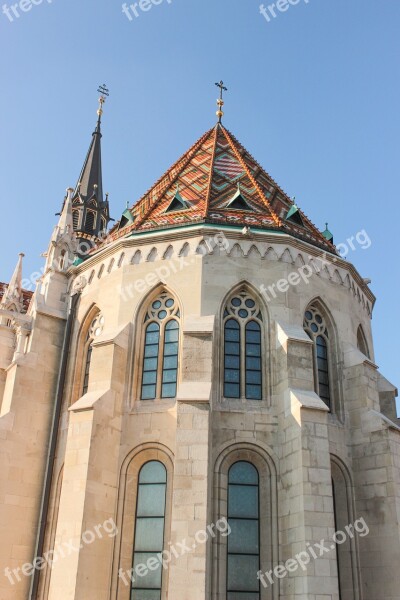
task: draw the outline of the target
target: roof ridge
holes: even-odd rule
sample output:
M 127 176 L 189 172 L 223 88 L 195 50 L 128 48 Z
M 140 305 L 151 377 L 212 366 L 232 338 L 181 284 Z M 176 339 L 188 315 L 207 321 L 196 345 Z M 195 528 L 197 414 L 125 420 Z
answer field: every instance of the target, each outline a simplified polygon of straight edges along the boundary
M 213 129 L 215 134 L 214 136 L 213 149 L 211 159 L 209 178 L 206 195 L 205 202 L 205 206 L 203 215 L 204 219 L 207 215 L 209 207 L 212 185 L 213 176 L 214 172 L 214 168 L 216 153 L 218 137 L 218 133 L 220 125 L 218 122 L 217 124 Z
M 228 130 L 222 127 L 226 138 L 237 159 L 243 167 L 248 176 L 255 187 L 262 202 L 268 209 L 273 219 L 278 226 L 283 225 L 281 220 L 272 208 L 268 200 L 263 193 L 258 183 L 254 177 L 246 163 L 238 151 L 232 139 Z M 248 152 L 236 138 L 235 139 L 236 143 L 242 147 L 245 152 Z

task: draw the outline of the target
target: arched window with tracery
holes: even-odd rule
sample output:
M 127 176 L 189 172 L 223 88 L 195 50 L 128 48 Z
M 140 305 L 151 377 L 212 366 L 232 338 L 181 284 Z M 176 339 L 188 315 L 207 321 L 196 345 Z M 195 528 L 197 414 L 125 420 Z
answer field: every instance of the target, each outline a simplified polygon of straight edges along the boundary
M 223 317 L 224 342 L 223 387 L 223 394 L 225 398 L 254 400 L 261 400 L 263 396 L 262 356 L 263 350 L 263 319 L 259 303 L 243 288 L 229 299 L 225 307 Z
M 141 389 L 141 400 L 153 400 L 159 398 L 175 398 L 177 393 L 179 357 L 180 313 L 178 304 L 174 297 L 167 291 L 162 291 L 151 303 L 145 315 L 144 322 L 145 327 L 143 357 Z
M 322 312 L 316 304 L 312 304 L 306 309 L 304 320 L 304 328 L 313 342 L 314 346 L 313 349 L 314 371 L 315 389 L 320 398 L 325 402 L 330 409 L 332 408 L 332 389 L 330 359 L 331 344 L 330 335 L 327 324 Z
M 85 355 L 83 376 L 82 385 L 82 395 L 86 394 L 89 388 L 89 381 L 92 357 L 93 347 L 93 343 L 96 338 L 102 333 L 104 325 L 104 318 L 99 312 L 93 320 L 91 324 L 87 333 L 85 345 Z

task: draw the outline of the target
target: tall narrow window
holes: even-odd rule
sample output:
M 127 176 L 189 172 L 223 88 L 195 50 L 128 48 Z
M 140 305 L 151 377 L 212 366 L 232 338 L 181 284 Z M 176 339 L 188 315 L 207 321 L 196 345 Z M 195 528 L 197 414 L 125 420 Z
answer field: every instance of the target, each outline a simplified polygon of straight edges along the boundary
M 82 388 L 82 395 L 86 394 L 89 388 L 89 382 L 91 365 L 93 348 L 92 344 L 96 337 L 100 336 L 103 330 L 104 324 L 104 317 L 99 313 L 93 320 L 87 334 L 86 339 L 85 347 L 86 351 L 84 362 L 85 366 L 83 373 Z
M 325 320 L 317 307 L 313 305 L 306 310 L 304 324 L 304 328 L 314 343 L 314 367 L 315 387 L 316 391 L 320 397 L 327 405 L 331 410 L 331 390 L 330 377 L 329 354 L 329 332 Z
M 358 328 L 357 333 L 357 346 L 360 351 L 368 358 L 370 358 L 370 355 L 366 338 L 362 327 L 361 324 Z
M 250 463 L 241 461 L 236 463 L 230 468 L 228 476 L 228 522 L 232 532 L 228 537 L 227 578 L 227 600 L 260 600 L 260 583 L 257 574 L 260 569 L 259 475 L 257 469 Z
M 80 218 L 80 214 L 79 210 L 73 210 L 73 224 L 74 230 L 77 230 L 79 225 Z
M 245 288 L 232 297 L 226 305 L 224 313 L 224 398 L 256 400 L 261 400 L 263 395 L 262 368 L 262 316 L 259 305 L 247 292 Z
M 165 512 L 166 502 L 167 471 L 164 465 L 158 461 L 150 461 L 143 466 L 139 475 L 136 512 L 134 548 L 133 565 L 134 570 L 141 565 L 146 566 L 152 558 L 156 568 L 142 570 L 145 574 L 136 578 L 132 585 L 131 600 L 161 600 L 162 582 L 162 565 L 157 557 L 164 549 Z
M 144 322 L 146 327 L 145 332 L 141 392 L 141 400 L 153 400 L 157 398 L 175 398 L 177 391 L 179 348 L 179 325 L 180 313 L 175 299 L 164 290 L 152 303 L 145 316 Z
M 82 393 L 83 395 L 87 393 L 89 385 L 89 378 L 90 370 L 92 355 L 92 343 L 91 341 L 87 349 L 85 367 L 83 385 Z

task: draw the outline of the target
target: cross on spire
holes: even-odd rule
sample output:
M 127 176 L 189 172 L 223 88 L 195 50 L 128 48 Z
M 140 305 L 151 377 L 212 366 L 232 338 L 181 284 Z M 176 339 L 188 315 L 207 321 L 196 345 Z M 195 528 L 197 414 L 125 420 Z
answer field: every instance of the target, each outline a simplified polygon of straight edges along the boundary
M 109 95 L 109 91 L 105 83 L 104 85 L 100 85 L 97 91 L 100 93 L 99 103 L 99 107 L 97 111 L 97 113 L 99 117 L 99 122 L 101 121 L 101 117 L 103 113 L 103 104 L 105 103 L 106 99 Z
M 224 115 L 222 108 L 224 106 L 223 93 L 225 91 L 229 91 L 227 90 L 229 89 L 224 86 L 224 82 L 221 80 L 219 83 L 215 83 L 216 86 L 220 88 L 220 95 L 219 99 L 217 99 L 218 110 L 216 113 L 220 123 L 222 122 L 222 118 Z

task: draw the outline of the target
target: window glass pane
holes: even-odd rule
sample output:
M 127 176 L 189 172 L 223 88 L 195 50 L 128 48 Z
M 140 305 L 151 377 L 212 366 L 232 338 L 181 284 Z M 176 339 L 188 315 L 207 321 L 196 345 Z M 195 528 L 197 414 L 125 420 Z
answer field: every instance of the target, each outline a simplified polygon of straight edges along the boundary
M 258 344 L 253 344 L 247 343 L 246 346 L 246 356 L 252 357 L 256 357 L 260 356 L 261 346 Z
M 134 573 L 135 581 L 133 584 L 133 588 L 161 588 L 162 570 L 162 564 L 159 562 L 157 569 L 153 570 L 148 569 L 148 572 L 144 575 L 140 576 Z M 134 557 L 134 570 L 137 566 L 142 565 L 146 566 L 149 559 L 154 558 L 160 561 L 157 557 L 157 553 L 135 552 Z M 140 595 L 137 597 L 140 598 Z
M 141 484 L 146 483 L 166 483 L 167 480 L 166 469 L 164 465 L 158 461 L 150 461 L 145 464 L 142 468 L 140 472 L 139 481 Z
M 167 383 L 162 385 L 162 398 L 174 398 L 176 397 L 177 387 L 175 383 Z
M 224 396 L 227 398 L 240 398 L 240 386 L 236 384 L 228 383 L 226 383 L 224 387 Z
M 144 385 L 142 386 L 142 390 L 141 399 L 144 400 L 155 399 L 156 395 L 156 386 L 154 385 Z
M 157 370 L 157 358 L 145 358 L 144 363 L 144 370 L 147 371 L 153 370 Z
M 246 385 L 246 399 L 261 400 L 262 398 L 262 393 L 261 386 L 259 385 Z
M 228 592 L 227 596 L 227 600 L 260 600 L 260 597 L 259 593 L 247 592 Z
M 228 554 L 228 590 L 241 591 L 249 591 L 258 592 L 259 590 L 260 583 L 257 577 L 257 574 L 259 570 L 259 555 L 245 555 L 243 556 Z
M 247 384 L 254 384 L 261 385 L 261 372 L 259 371 L 247 371 L 246 376 L 246 380 Z
M 145 357 L 154 357 L 158 356 L 159 345 L 146 345 L 145 350 Z
M 225 353 L 227 354 L 239 356 L 240 352 L 240 345 L 239 343 L 227 342 L 225 344 Z
M 133 589 L 131 595 L 131 600 L 161 600 L 161 591 L 159 590 L 141 590 Z
M 261 342 L 261 336 L 260 332 L 252 331 L 248 331 L 250 330 L 246 329 L 246 341 L 252 343 L 256 343 L 260 344 Z
M 178 342 L 174 342 L 170 343 L 166 343 L 165 345 L 164 354 L 165 356 L 176 355 L 178 354 Z
M 165 337 L 166 341 L 177 342 L 179 338 L 179 326 L 177 322 L 178 321 L 172 320 L 174 321 L 169 321 L 166 326 L 165 335 Z
M 261 368 L 261 359 L 259 358 L 250 357 L 246 357 L 246 369 L 256 370 L 260 370 Z
M 240 333 L 239 329 L 232 329 L 226 328 L 225 333 L 225 337 L 226 341 L 229 341 L 238 342 L 240 338 Z
M 226 369 L 225 374 L 225 381 L 228 383 L 240 383 L 240 374 L 239 370 L 236 370 Z
M 175 369 L 172 370 L 164 370 L 163 375 L 163 383 L 176 383 L 177 375 L 177 370 Z
M 258 518 L 258 486 L 230 485 L 228 494 L 229 510 L 229 517 Z
M 229 518 L 229 524 L 231 528 L 231 532 L 228 538 L 228 553 L 253 554 L 259 554 L 259 529 L 258 520 L 246 520 Z
M 156 371 L 150 371 L 146 372 L 146 370 L 143 374 L 143 384 L 155 384 L 157 375 Z
M 258 485 L 258 472 L 256 468 L 250 463 L 243 461 L 239 461 L 232 466 L 229 471 L 229 484 L 245 484 Z
M 147 331 L 145 338 L 145 343 L 148 344 L 158 344 L 159 338 L 159 333 L 158 331 L 154 332 L 151 332 Z
M 319 375 L 318 376 L 320 384 L 329 385 L 329 380 L 327 372 L 319 371 Z
M 136 522 L 135 537 L 135 551 L 144 551 L 157 552 L 163 548 L 164 530 L 164 517 L 158 518 L 137 518 Z
M 164 368 L 167 369 L 176 369 L 178 366 L 178 356 L 176 355 L 172 355 L 174 356 L 165 356 L 164 359 Z
M 240 360 L 239 356 L 226 355 L 225 358 L 225 367 L 228 368 L 239 369 L 240 367 Z
M 140 485 L 138 495 L 138 503 L 137 516 L 139 517 L 148 516 L 146 517 L 155 516 L 164 516 L 165 508 L 165 484 L 150 484 L 146 485 Z

